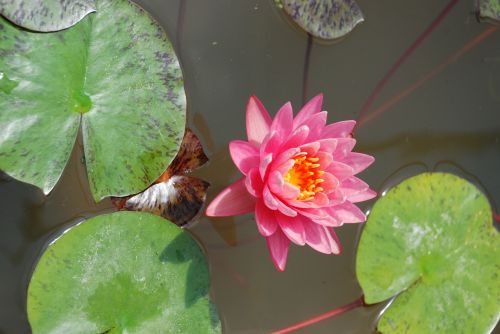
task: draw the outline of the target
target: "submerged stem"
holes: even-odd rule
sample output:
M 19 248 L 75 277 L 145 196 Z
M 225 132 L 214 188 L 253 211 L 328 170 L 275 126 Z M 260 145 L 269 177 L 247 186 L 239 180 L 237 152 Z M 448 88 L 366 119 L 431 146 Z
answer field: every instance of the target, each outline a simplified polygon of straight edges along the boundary
M 403 90 L 386 101 L 379 107 L 364 117 L 359 117 L 357 125 L 360 126 L 375 118 L 401 100 L 412 93 L 434 77 L 440 73 L 450 65 L 454 63 L 464 55 L 500 28 L 499 26 L 490 26 L 481 32 L 465 44 L 462 48 L 451 55 L 443 62 L 436 66 L 429 72 Z
M 310 63 L 310 58 L 312 47 L 313 37 L 309 32 L 308 35 L 306 49 L 304 61 L 303 71 L 302 88 L 302 104 L 305 104 L 307 100 L 308 92 L 309 73 Z
M 312 325 L 321 321 L 344 313 L 351 310 L 365 305 L 364 302 L 364 296 L 362 296 L 355 301 L 346 305 L 336 308 L 324 313 L 304 321 L 302 321 L 288 327 L 274 331 L 270 334 L 283 334 L 287 333 Z
M 391 67 L 381 80 L 378 83 L 373 91 L 362 106 L 357 118 L 361 121 L 366 113 L 373 104 L 375 100 L 392 77 L 398 70 L 401 66 L 415 51 L 419 47 L 450 12 L 458 2 L 458 0 L 451 0 L 436 17 L 417 38 L 403 53 Z

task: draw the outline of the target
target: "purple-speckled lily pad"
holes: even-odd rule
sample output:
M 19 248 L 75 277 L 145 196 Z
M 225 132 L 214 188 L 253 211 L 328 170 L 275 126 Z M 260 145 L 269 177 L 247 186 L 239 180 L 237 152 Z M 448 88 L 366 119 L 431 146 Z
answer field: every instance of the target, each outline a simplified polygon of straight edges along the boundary
M 91 191 L 96 200 L 111 196 L 126 196 L 140 192 L 157 180 L 174 158 L 182 140 L 185 127 L 186 102 L 182 75 L 178 60 L 164 30 L 142 9 L 128 0 L 96 0 L 97 10 L 69 29 L 51 33 L 35 33 L 21 28 L 0 16 L 0 170 L 21 181 L 36 185 L 47 194 L 54 188 L 67 162 L 80 126 L 82 131 L 86 164 Z
M 0 14 L 2 15 L 17 25 L 30 30 L 44 32 L 56 31 L 68 28 L 76 24 L 87 15 L 96 10 L 95 0 L 0 0 Z
M 500 235 L 493 225 L 491 206 L 486 196 L 475 186 L 464 179 L 449 173 L 424 173 L 405 180 L 390 190 L 374 204 L 359 242 L 356 261 L 356 273 L 367 303 L 378 303 L 396 296 L 394 300 L 378 320 L 377 328 L 380 333 L 387 334 L 454 333 L 490 333 L 500 318 L 500 284 Z
M 342 37 L 354 29 L 355 26 L 364 21 L 364 17 L 360 8 L 355 1 L 351 0 L 281 0 L 283 8 L 297 24 L 309 33 L 318 38 L 329 40 L 336 39 Z
M 494 20 L 500 22 L 500 0 L 479 0 L 478 3 L 478 8 L 479 16 L 481 20 Z

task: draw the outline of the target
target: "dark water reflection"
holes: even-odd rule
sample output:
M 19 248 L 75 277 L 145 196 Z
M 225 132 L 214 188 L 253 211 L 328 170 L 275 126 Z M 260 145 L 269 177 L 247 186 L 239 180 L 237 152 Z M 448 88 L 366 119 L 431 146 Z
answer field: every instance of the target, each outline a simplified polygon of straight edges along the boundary
M 140 4 L 154 15 L 166 29 L 180 56 L 185 76 L 189 110 L 188 122 L 204 144 L 212 161 L 195 174 L 213 183 L 208 198 L 239 177 L 227 153 L 227 143 L 232 139 L 245 137 L 244 110 L 250 94 L 256 93 L 272 113 L 290 99 L 296 108 L 301 105 L 304 87 L 310 96 L 318 92 L 325 92 L 325 109 L 330 110 L 329 121 L 356 119 L 362 106 L 381 78 L 445 5 L 448 1 L 358 1 L 367 20 L 342 42 L 329 45 L 313 42 L 310 49 L 307 88 L 303 86 L 307 35 L 292 26 L 270 0 L 239 1 L 227 0 L 208 1 L 200 0 L 169 1 L 161 0 L 141 0 Z M 473 176 L 483 186 L 498 209 L 500 196 L 500 33 L 499 30 L 391 108 L 357 129 L 358 149 L 374 155 L 378 161 L 361 176 L 377 190 L 382 190 L 395 178 L 409 176 L 421 169 L 432 170 L 437 163 L 447 160 Z M 209 256 L 213 280 L 212 291 L 227 333 L 260 333 L 285 326 L 351 302 L 362 295 L 354 274 L 355 245 L 359 234 L 358 226 L 346 226 L 337 230 L 345 251 L 339 256 L 325 256 L 307 248 L 291 247 L 287 269 L 284 273 L 276 272 L 269 257 L 265 241 L 259 237 L 251 214 L 233 218 L 217 219 L 202 218 L 190 228 L 204 246 Z M 26 290 L 31 270 L 41 251 L 56 233 L 78 220 L 111 210 L 109 201 L 95 204 L 90 196 L 81 157 L 81 147 L 77 145 L 69 165 L 53 193 L 45 198 L 36 188 L 11 180 L 0 180 L 0 333 L 29 333 L 25 312 Z M 446 59 L 488 26 L 476 22 L 471 1 L 460 1 L 448 15 L 392 77 L 373 104 L 376 108 Z M 300 333 L 373 333 L 375 319 L 382 306 L 355 310 L 305 329 Z

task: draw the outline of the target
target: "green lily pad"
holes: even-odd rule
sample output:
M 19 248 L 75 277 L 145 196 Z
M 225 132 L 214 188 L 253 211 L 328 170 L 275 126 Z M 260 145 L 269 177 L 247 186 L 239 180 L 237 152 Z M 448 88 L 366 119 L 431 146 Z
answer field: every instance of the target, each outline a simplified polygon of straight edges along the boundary
M 0 86 L 0 169 L 18 180 L 39 186 L 46 194 L 51 191 L 62 174 L 81 124 L 88 176 L 92 193 L 96 201 L 108 196 L 125 196 L 142 191 L 160 176 L 176 155 L 183 136 L 185 124 L 185 94 L 180 66 L 164 31 L 147 13 L 127 0 L 97 0 L 97 13 L 91 13 L 71 29 L 47 34 L 28 32 L 0 17 L 0 69 L 1 74 Z
M 480 19 L 487 20 L 492 20 L 499 21 L 500 23 L 500 0 L 479 0 L 478 3 L 478 10 Z
M 56 31 L 68 28 L 75 24 L 88 14 L 95 11 L 95 0 L 0 0 L 0 14 L 2 15 L 17 25 L 30 30 L 42 32 L 47 32 Z
M 209 287 L 209 274 L 205 257 L 196 242 L 183 230 L 159 217 L 147 213 L 119 212 L 92 218 L 70 229 L 50 245 L 37 264 L 28 289 L 28 318 L 34 334 L 43 333 L 99 334 L 104 333 L 220 333 L 220 323 L 216 312 L 208 297 Z
M 281 6 L 290 17 L 303 29 L 314 36 L 323 39 L 332 40 L 342 37 L 354 29 L 355 26 L 364 21 L 364 17 L 360 8 L 354 0 L 281 0 Z
M 424 173 L 406 180 L 390 190 L 376 202 L 369 216 L 358 246 L 356 269 L 358 280 L 364 292 L 366 303 L 377 303 L 398 295 L 378 321 L 378 330 L 383 333 L 489 333 L 500 318 L 500 284 L 500 237 L 493 225 L 491 207 L 485 195 L 475 186 L 462 178 L 446 173 Z

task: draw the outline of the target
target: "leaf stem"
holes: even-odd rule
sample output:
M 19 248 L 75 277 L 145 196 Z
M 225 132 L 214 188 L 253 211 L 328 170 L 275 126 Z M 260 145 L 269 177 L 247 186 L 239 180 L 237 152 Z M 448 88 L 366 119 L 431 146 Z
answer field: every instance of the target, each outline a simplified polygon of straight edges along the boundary
M 312 325 L 324 320 L 344 313 L 351 310 L 365 305 L 363 296 L 354 301 L 348 304 L 331 310 L 322 314 L 316 316 L 312 318 L 302 321 L 288 327 L 271 332 L 271 334 L 284 334 Z
M 309 73 L 310 65 L 310 57 L 312 48 L 313 36 L 309 33 L 308 33 L 306 49 L 304 61 L 303 71 L 302 88 L 302 104 L 305 104 L 307 100 L 308 92 Z
M 436 17 L 408 48 L 403 53 L 391 67 L 381 80 L 377 84 L 375 88 L 363 105 L 358 115 L 358 119 L 361 120 L 364 115 L 370 108 L 375 100 L 392 77 L 400 67 L 427 38 L 433 31 L 449 13 L 458 2 L 458 0 L 451 0 Z
M 429 72 L 406 88 L 402 91 L 395 95 L 385 102 L 379 107 L 367 115 L 363 118 L 359 118 L 357 125 L 360 126 L 372 120 L 401 100 L 415 91 L 450 65 L 454 63 L 472 49 L 500 28 L 499 26 L 491 26 L 481 32 L 465 44 L 462 48 L 451 55 L 443 62 L 436 66 Z

